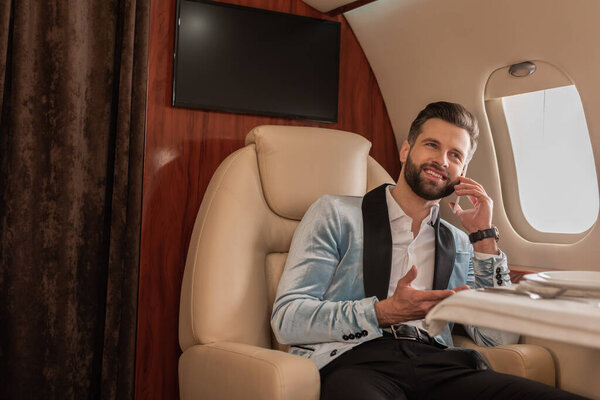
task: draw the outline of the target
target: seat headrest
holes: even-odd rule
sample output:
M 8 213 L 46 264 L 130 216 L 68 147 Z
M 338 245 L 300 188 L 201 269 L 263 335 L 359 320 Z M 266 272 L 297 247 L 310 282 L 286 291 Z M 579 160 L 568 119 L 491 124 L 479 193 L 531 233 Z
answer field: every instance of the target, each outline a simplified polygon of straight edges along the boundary
M 363 196 L 367 188 L 367 162 L 371 144 L 368 140 L 359 135 L 343 131 L 322 128 L 281 126 L 265 126 L 257 127 L 250 131 L 246 138 L 246 145 L 255 143 L 262 186 L 266 201 L 274 212 L 283 217 L 300 220 L 309 206 L 321 196 L 327 194 Z

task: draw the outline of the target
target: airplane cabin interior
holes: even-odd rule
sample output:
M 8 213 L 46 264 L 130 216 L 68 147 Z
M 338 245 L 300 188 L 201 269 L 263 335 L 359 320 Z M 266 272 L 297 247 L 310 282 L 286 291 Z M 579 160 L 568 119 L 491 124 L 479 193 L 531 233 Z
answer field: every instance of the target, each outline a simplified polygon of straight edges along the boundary
M 269 399 L 320 399 L 320 376 L 316 361 L 283 342 L 273 326 L 282 278 L 295 232 L 312 204 L 325 195 L 362 197 L 384 184 L 397 184 L 403 167 L 401 156 L 414 117 L 429 103 L 441 101 L 461 104 L 474 115 L 479 127 L 478 147 L 461 174 L 481 184 L 492 201 L 497 246 L 506 257 L 512 284 L 456 292 L 433 307 L 424 319 L 432 337 L 451 327 L 454 347 L 477 350 L 494 371 L 519 376 L 591 399 L 600 399 L 600 263 L 599 186 L 600 152 L 600 28 L 600 2 L 593 0 L 205 0 L 61 2 L 55 5 L 35 0 L 5 3 L 0 8 L 0 180 L 1 338 L 2 398 Z M 518 343 L 488 347 L 472 338 L 465 324 L 519 334 Z M 474 208 L 467 196 L 450 195 L 440 200 L 439 214 L 445 222 L 466 231 L 452 207 Z

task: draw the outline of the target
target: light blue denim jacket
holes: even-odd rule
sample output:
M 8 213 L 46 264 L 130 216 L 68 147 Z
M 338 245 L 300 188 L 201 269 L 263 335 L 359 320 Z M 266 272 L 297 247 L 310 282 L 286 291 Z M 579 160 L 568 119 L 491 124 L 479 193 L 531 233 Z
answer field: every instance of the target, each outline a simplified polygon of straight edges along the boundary
M 324 195 L 307 210 L 294 235 L 285 267 L 278 289 L 271 319 L 272 328 L 279 343 L 292 345 L 289 352 L 311 359 L 320 369 L 334 359 L 359 344 L 382 336 L 382 331 L 378 324 L 374 304 L 379 300 L 376 296 L 366 297 L 363 281 L 363 215 L 361 209 L 362 197 Z M 454 264 L 447 287 L 454 288 L 465 284 L 472 288 L 496 285 L 498 280 L 495 276 L 498 272 L 503 285 L 511 285 L 505 254 L 484 261 L 473 258 L 473 249 L 465 233 L 442 220 L 443 224 L 452 232 L 456 249 Z M 477 344 L 487 346 L 516 343 L 519 335 L 465 325 L 466 330 Z M 436 341 L 449 347 L 453 346 L 450 323 L 441 335 L 435 337 Z M 362 333 L 353 339 L 348 339 L 348 334 Z

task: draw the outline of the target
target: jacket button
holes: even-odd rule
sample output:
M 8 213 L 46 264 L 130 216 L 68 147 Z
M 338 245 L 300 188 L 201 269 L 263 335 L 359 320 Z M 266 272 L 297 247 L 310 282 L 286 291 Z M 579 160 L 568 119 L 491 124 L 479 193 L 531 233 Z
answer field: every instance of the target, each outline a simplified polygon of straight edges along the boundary
M 350 334 L 349 336 L 348 334 L 348 338 L 352 340 L 355 339 L 355 335 L 354 334 Z
M 497 281 L 498 285 L 502 285 L 502 280 L 498 279 L 500 280 Z
M 362 336 L 367 336 L 368 335 L 368 331 L 367 330 L 363 330 L 362 332 Z
M 335 348 L 332 352 L 331 350 L 330 356 L 332 357 L 336 355 L 337 354 L 337 350 Z
M 496 273 L 500 273 L 501 272 L 501 268 L 499 267 L 496 268 Z
M 349 337 L 348 335 L 343 335 L 343 337 L 342 337 L 344 341 L 346 341 L 350 338 Z
M 360 332 L 356 332 L 355 335 L 356 339 L 360 339 L 362 337 L 362 333 Z
M 502 277 L 500 273 L 498 273 L 497 275 L 496 273 L 496 278 L 500 280 Z

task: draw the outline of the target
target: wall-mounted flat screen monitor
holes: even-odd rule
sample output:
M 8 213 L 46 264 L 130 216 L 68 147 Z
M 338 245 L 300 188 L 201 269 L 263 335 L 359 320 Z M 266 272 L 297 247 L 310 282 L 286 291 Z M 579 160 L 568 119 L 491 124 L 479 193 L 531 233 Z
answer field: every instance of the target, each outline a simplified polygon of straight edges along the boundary
M 337 122 L 340 33 L 340 23 L 217 2 L 197 0 L 177 0 L 172 106 L 303 119 L 326 122 Z

